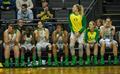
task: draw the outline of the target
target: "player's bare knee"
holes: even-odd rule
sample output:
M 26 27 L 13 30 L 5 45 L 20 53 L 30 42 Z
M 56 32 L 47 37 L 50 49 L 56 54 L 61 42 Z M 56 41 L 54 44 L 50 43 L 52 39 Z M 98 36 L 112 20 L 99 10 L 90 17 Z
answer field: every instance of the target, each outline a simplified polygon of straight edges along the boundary
M 70 43 L 70 50 L 73 50 L 74 48 L 74 44 L 72 43 Z
M 83 49 L 83 44 L 79 44 L 79 50 L 82 51 Z
M 56 47 L 56 44 L 52 44 L 53 47 Z
M 64 43 L 64 47 L 68 47 L 68 43 Z
M 50 51 L 52 46 L 50 44 L 49 46 L 48 44 L 48 48 Z
M 87 43 L 86 46 L 86 48 L 89 48 L 90 46 L 91 45 Z
M 102 41 L 101 44 L 101 46 L 105 47 L 105 45 L 106 45 L 104 41 Z

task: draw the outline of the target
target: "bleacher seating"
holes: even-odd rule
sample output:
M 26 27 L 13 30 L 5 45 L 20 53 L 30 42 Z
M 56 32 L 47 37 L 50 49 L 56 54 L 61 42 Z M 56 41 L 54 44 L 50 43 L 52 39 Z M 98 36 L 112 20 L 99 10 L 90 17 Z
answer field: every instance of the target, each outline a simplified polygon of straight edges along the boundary
M 118 27 L 117 30 L 119 30 L 120 26 L 119 28 L 120 23 L 120 19 L 119 21 L 120 15 L 120 4 L 119 0 L 114 0 L 108 1 L 110 0 L 106 0 L 104 1 L 103 2 L 103 14 L 102 18 L 110 17 L 112 19 L 113 23 L 113 25 L 117 26 Z
M 1 18 L 0 16 L 1 20 L 5 20 L 16 19 L 16 11 L 15 10 L 12 10 L 8 11 L 1 11 Z

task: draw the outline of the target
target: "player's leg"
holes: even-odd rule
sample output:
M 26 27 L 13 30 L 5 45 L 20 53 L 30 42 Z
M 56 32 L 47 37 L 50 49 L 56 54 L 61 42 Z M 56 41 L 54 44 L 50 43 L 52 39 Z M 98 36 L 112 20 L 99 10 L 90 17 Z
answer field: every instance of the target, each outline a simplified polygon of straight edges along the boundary
M 55 44 L 52 45 L 53 49 L 53 55 L 55 63 L 55 65 L 58 65 L 57 54 L 57 45 Z
M 9 44 L 5 44 L 4 47 L 4 51 L 5 63 L 4 62 L 5 67 L 9 67 L 9 63 L 10 51 L 10 45 Z
M 27 66 L 32 66 L 31 62 L 30 58 L 31 60 L 31 54 L 32 54 L 31 50 L 27 48 L 27 50 L 25 52 L 26 56 L 25 54 L 27 61 Z
M 83 46 L 84 48 L 83 43 L 79 43 L 79 65 L 82 65 L 83 63 Z
M 64 63 L 65 65 L 69 65 L 68 60 L 69 62 L 68 53 L 68 43 L 64 43 L 64 47 L 65 59 Z
M 94 47 L 94 64 L 98 64 L 97 58 L 98 52 L 98 43 L 95 43 L 93 47 Z
M 75 49 L 74 48 L 76 40 L 75 37 L 73 33 L 71 33 L 70 42 L 70 52 L 72 57 L 72 61 L 71 65 L 75 65 L 76 63 L 76 62 Z
M 36 49 L 33 45 L 31 49 L 32 54 L 32 58 L 33 64 L 32 62 L 33 66 L 36 66 Z
M 86 51 L 87 59 L 85 63 L 86 64 L 88 64 L 86 65 L 90 64 L 90 44 L 88 42 L 86 45 Z
M 48 44 L 47 46 L 48 54 L 48 65 L 52 65 L 51 64 L 52 53 L 51 44 Z
M 25 55 L 25 48 L 26 50 L 25 46 L 22 45 L 20 49 L 21 51 L 21 55 L 20 62 L 21 62 L 20 66 L 25 66 L 25 59 L 24 61 L 25 57 L 24 59 Z
M 113 48 L 114 60 L 114 64 L 117 64 L 118 62 L 118 57 L 117 59 L 118 53 L 118 43 L 117 42 L 113 40 L 111 44 L 112 49 Z
M 38 61 L 38 65 L 42 65 L 41 52 L 42 49 L 41 48 L 42 44 L 38 43 L 37 44 L 36 46 L 37 50 Z
M 18 67 L 19 65 L 19 44 L 17 44 L 19 43 L 15 44 L 13 49 L 14 51 L 15 62 L 15 66 Z
M 59 57 L 60 61 L 59 59 L 61 65 L 63 65 L 63 61 L 64 49 L 64 44 L 59 44 L 58 42 L 57 46 L 58 50 L 59 55 L 58 53 Z
M 78 39 L 79 47 L 79 65 L 82 65 L 83 63 L 83 53 L 84 41 L 84 32 L 83 32 Z
M 100 62 L 102 64 L 106 63 L 104 61 L 104 56 L 106 45 L 104 40 L 102 38 L 100 41 L 100 42 L 101 47 L 100 52 L 101 57 Z

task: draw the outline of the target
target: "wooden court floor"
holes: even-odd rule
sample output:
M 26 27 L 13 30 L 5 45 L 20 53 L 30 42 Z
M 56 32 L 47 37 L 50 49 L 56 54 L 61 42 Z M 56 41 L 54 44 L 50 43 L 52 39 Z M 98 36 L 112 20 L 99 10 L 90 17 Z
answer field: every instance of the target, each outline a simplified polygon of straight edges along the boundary
M 1 67 L 0 72 L 0 74 L 120 74 L 120 66 L 101 66 L 97 67 L 48 67 L 34 68 L 18 68 L 14 69 L 16 68 L 12 69 L 14 68 L 10 69 L 4 68 L 3 70 Z

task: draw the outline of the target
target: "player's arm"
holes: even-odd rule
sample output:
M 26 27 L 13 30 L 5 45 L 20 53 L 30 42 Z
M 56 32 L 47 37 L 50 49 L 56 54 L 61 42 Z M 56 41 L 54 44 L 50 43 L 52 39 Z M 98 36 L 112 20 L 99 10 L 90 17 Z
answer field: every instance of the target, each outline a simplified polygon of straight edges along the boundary
M 120 44 L 120 36 L 118 34 L 118 41 Z
M 22 45 L 25 41 L 25 32 L 21 34 L 21 38 L 20 43 L 22 43 Z
M 79 31 L 80 34 L 84 31 L 86 27 L 87 21 L 85 16 L 83 16 L 82 19 L 82 27 Z
M 17 30 L 16 41 L 15 39 L 15 44 L 18 44 L 20 40 L 21 36 L 21 34 L 19 30 Z
M 31 43 L 34 44 L 35 44 L 35 37 L 33 31 L 32 34 L 32 39 Z
M 53 18 L 53 14 L 51 13 L 50 12 L 48 9 L 47 13 L 50 18 Z
M 32 0 L 29 1 L 30 5 L 28 8 L 31 9 L 34 7 L 33 4 Z
M 98 42 L 99 37 L 99 33 L 98 29 L 95 29 L 96 33 L 95 42 Z
M 20 0 L 16 0 L 16 6 L 19 11 L 21 9 L 21 5 L 19 1 Z
M 45 32 L 46 36 L 45 37 L 48 42 L 49 38 L 49 30 L 45 28 L 45 30 L 46 34 Z
M 4 42 L 5 44 L 9 44 L 10 40 L 8 39 L 8 35 L 6 31 L 4 33 L 4 38 L 3 36 Z
M 46 14 L 46 12 L 40 12 L 40 14 L 37 14 L 37 18 L 40 18 Z
M 57 41 L 57 39 L 56 32 L 55 30 L 52 34 L 52 38 L 54 45 Z
M 39 33 L 36 29 L 34 32 L 34 34 L 35 40 L 38 41 L 39 37 Z
M 113 37 L 115 34 L 115 26 L 112 26 L 111 30 L 112 32 Z
M 71 31 L 72 32 L 74 32 L 71 21 L 72 16 L 71 18 L 71 13 L 68 18 L 69 23 Z
M 100 37 L 103 38 L 103 32 L 104 34 L 103 26 L 101 26 L 100 29 Z
M 85 32 L 84 39 L 85 43 L 88 43 L 88 37 L 87 32 L 88 34 L 88 30 L 87 28 Z

